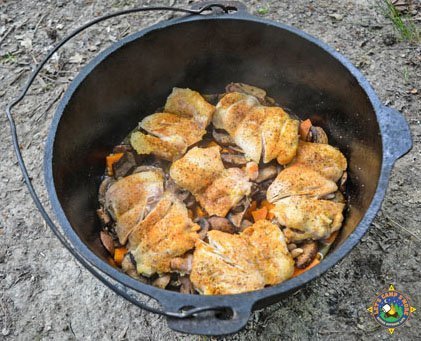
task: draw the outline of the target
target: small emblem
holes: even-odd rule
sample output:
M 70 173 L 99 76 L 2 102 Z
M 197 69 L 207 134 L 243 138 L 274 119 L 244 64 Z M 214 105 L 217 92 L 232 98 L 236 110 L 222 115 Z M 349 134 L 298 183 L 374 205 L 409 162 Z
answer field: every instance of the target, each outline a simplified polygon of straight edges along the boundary
M 377 322 L 384 327 L 388 328 L 390 334 L 394 333 L 395 329 L 403 325 L 410 317 L 412 313 L 416 311 L 416 309 L 410 305 L 410 300 L 408 296 L 396 290 L 393 285 L 390 285 L 389 289 L 382 292 L 378 295 L 372 305 L 367 309 Z

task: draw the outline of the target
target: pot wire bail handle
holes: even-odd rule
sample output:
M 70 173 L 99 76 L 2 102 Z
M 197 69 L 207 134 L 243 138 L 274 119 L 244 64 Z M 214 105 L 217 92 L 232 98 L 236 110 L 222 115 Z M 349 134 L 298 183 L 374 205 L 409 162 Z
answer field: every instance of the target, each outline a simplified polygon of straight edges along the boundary
M 186 9 L 163 6 L 155 7 L 141 7 L 124 10 L 104 15 L 92 20 L 76 29 L 60 41 L 47 55 L 38 65 L 31 74 L 26 84 L 17 98 L 6 107 L 6 115 L 9 122 L 13 145 L 19 166 L 30 194 L 37 208 L 48 225 L 54 234 L 68 251 L 94 276 L 110 289 L 130 302 L 142 309 L 152 313 L 161 315 L 172 318 L 182 319 L 194 316 L 199 313 L 209 311 L 223 311 L 230 307 L 222 306 L 206 306 L 194 308 L 179 312 L 169 312 L 154 308 L 140 301 L 127 292 L 127 288 L 122 288 L 112 284 L 108 278 L 97 268 L 74 249 L 50 217 L 43 205 L 32 183 L 24 160 L 19 145 L 19 139 L 17 134 L 16 125 L 12 115 L 12 109 L 23 100 L 33 82 L 43 67 L 54 54 L 58 50 L 66 43 L 81 32 L 97 23 L 101 22 L 114 17 L 133 13 L 151 11 L 167 11 L 198 15 L 217 9 L 222 10 L 225 14 L 238 9 L 234 6 L 215 3 L 210 3 L 199 9 Z

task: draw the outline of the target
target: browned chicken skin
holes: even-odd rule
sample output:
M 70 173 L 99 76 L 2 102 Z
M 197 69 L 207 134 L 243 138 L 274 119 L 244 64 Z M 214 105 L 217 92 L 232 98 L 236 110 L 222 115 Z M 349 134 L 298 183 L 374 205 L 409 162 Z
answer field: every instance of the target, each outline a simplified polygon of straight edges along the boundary
M 140 123 L 140 127 L 150 134 L 145 134 L 138 131 L 133 133 L 130 138 L 131 144 L 138 154 L 152 154 L 160 158 L 170 161 L 178 160 L 186 151 L 188 147 L 201 140 L 212 117 L 215 107 L 206 101 L 198 92 L 187 89 L 174 88 L 168 98 L 165 107 L 165 112 L 152 114 L 144 118 Z
M 105 204 L 108 210 L 116 220 L 116 232 L 121 244 L 125 244 L 128 236 L 134 227 L 145 218 L 154 204 L 159 200 L 163 193 L 163 182 L 164 180 L 162 172 L 158 170 L 151 170 L 130 175 L 115 182 L 107 191 L 105 197 Z
M 202 148 L 194 147 L 181 158 L 173 163 L 170 169 L 170 176 L 178 186 L 191 192 L 196 198 L 209 215 L 225 216 L 231 208 L 235 206 L 244 196 L 249 194 L 251 189 L 251 184 L 242 170 L 238 168 L 225 169 L 220 156 L 219 147 Z
M 184 203 L 173 197 L 171 206 L 163 217 L 156 222 L 150 220 L 148 224 L 142 224 L 136 232 L 137 236 L 130 239 L 130 245 L 132 253 L 136 261 L 138 272 L 146 276 L 150 276 L 155 273 L 161 274 L 166 273 L 171 271 L 171 260 L 176 257 L 182 256 L 188 251 L 194 248 L 194 246 L 199 237 L 197 231 L 201 228 L 188 217 L 188 212 Z
M 299 122 L 290 118 L 288 114 L 280 107 L 269 107 L 260 105 L 258 99 L 252 96 L 237 92 L 233 92 L 225 95 L 216 106 L 216 110 L 213 119 L 213 123 L 216 128 L 226 130 L 238 146 L 242 148 L 247 158 L 258 163 L 263 155 L 263 162 L 266 163 L 276 158 L 279 164 L 288 164 L 295 155 L 298 147 L 298 130 Z
M 259 221 L 246 229 L 239 235 L 231 234 L 218 231 L 210 231 L 208 235 L 209 243 L 198 241 L 194 252 L 192 271 L 190 277 L 195 288 L 202 294 L 209 295 L 235 294 L 260 289 L 269 284 L 271 285 L 279 283 L 291 277 L 294 270 L 294 261 L 289 253 L 281 230 L 275 225 L 267 221 Z
M 199 128 L 204 129 L 208 126 L 212 119 L 213 114 L 215 110 L 215 107 L 209 103 L 197 92 L 190 89 L 173 88 L 172 92 L 167 99 L 164 110 L 166 112 L 175 114 L 193 119 L 199 127 Z
M 328 194 L 335 192 L 338 188 L 335 182 L 327 179 L 315 171 L 303 165 L 298 164 L 287 168 L 280 172 L 267 191 L 267 198 L 269 202 L 274 203 L 279 200 L 286 197 L 300 195 L 306 195 L 318 197 L 322 197 Z
M 300 141 L 298 151 L 296 156 L 290 165 L 297 164 L 301 164 L 319 173 L 326 178 L 335 182 L 339 180 L 347 167 L 347 161 L 343 154 L 336 148 L 327 144 L 315 143 Z

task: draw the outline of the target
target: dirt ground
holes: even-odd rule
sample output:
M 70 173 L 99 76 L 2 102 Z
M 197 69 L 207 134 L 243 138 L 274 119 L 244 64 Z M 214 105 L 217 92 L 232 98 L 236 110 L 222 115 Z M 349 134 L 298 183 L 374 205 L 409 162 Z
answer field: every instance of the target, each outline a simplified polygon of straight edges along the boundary
M 366 76 L 384 103 L 401 111 L 410 124 L 414 145 L 412 151 L 396 163 L 390 181 L 388 192 L 382 208 L 367 234 L 351 254 L 326 274 L 297 293 L 275 305 L 254 313 L 244 331 L 226 339 L 239 340 L 271 340 L 287 338 L 293 340 L 368 340 L 388 338 L 387 330 L 376 324 L 366 311 L 376 291 L 392 283 L 412 298 L 412 304 L 419 309 L 406 325 L 396 330 L 393 338 L 400 340 L 414 340 L 421 335 L 420 313 L 421 309 L 420 243 L 421 237 L 421 147 L 420 102 L 421 46 L 398 40 L 391 22 L 382 15 L 373 0 L 331 1 L 247 1 L 251 13 L 298 27 L 328 43 L 350 59 Z M 98 15 L 136 5 L 154 5 L 159 2 L 122 0 L 82 0 L 16 1 L 0 0 L 0 137 L 0 339 L 47 340 L 143 340 L 206 339 L 176 333 L 168 328 L 164 319 L 142 311 L 111 292 L 79 265 L 54 237 L 37 212 L 24 185 L 12 150 L 8 124 L 3 113 L 6 103 L 15 98 L 34 64 L 42 58 L 55 42 L 77 26 Z M 58 100 L 77 71 L 98 52 L 124 36 L 161 20 L 170 18 L 169 13 L 138 14 L 101 24 L 73 40 L 47 68 L 36 82 L 28 97 L 15 111 L 23 149 L 32 176 L 42 197 L 46 201 L 42 169 L 43 144 Z M 187 6 L 187 0 L 159 1 L 164 5 Z

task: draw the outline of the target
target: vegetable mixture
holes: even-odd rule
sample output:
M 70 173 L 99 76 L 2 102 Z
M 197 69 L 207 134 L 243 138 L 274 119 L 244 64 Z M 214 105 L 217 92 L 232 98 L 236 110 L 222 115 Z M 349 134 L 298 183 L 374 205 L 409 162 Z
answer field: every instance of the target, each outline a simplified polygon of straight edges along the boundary
M 255 290 L 277 284 L 299 275 L 320 263 L 334 242 L 341 227 L 346 204 L 345 189 L 347 161 L 338 149 L 328 144 L 328 137 L 321 127 L 314 126 L 309 119 L 302 121 L 282 108 L 261 89 L 241 83 L 230 83 L 221 95 L 202 95 L 190 89 L 174 88 L 162 109 L 144 118 L 136 129 L 106 157 L 106 172 L 99 189 L 99 208 L 97 212 L 102 225 L 100 239 L 110 255 L 109 262 L 140 281 L 159 287 L 184 293 L 209 295 L 232 294 Z

